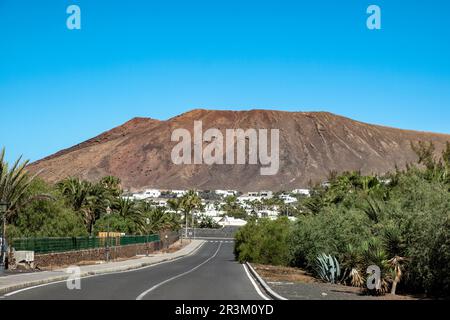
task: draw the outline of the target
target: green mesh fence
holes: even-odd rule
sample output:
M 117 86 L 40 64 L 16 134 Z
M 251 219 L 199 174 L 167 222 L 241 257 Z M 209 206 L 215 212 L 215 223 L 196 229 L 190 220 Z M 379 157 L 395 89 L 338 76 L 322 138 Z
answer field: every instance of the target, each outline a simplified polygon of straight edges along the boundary
M 16 251 L 33 251 L 36 253 L 51 253 L 73 251 L 98 248 L 109 246 L 121 246 L 135 244 L 142 244 L 160 241 L 159 235 L 151 235 L 145 236 L 134 236 L 112 237 L 108 238 L 92 237 L 55 238 L 29 238 L 13 239 L 12 246 Z

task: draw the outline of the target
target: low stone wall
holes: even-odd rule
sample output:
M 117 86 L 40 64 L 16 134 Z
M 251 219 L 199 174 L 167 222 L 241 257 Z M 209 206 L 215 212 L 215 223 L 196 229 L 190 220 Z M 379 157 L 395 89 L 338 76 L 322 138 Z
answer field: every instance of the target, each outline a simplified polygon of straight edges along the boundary
M 95 249 L 44 254 L 36 254 L 34 263 L 35 267 L 42 268 L 53 266 L 58 266 L 75 265 L 83 261 L 101 261 L 106 259 L 107 248 L 97 248 Z M 167 247 L 179 240 L 179 236 L 175 233 L 163 233 L 161 236 L 161 241 L 144 244 L 135 244 L 123 246 L 118 246 L 109 248 L 109 255 L 111 260 L 122 258 L 131 258 L 136 256 L 149 254 Z

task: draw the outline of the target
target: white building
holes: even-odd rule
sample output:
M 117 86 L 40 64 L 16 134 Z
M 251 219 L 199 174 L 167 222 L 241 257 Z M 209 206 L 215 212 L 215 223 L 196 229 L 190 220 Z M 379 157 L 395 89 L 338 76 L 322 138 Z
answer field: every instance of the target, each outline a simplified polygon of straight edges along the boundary
M 176 198 L 180 198 L 182 197 L 189 192 L 186 190 L 171 190 L 171 193 L 175 194 L 178 197 Z
M 238 197 L 237 199 L 239 203 L 243 204 L 246 202 L 261 201 L 264 199 L 269 199 L 273 197 L 273 192 L 271 191 L 262 191 L 258 192 L 249 192 L 245 195 Z
M 247 223 L 248 222 L 242 219 L 238 219 L 233 217 L 223 216 L 225 217 L 217 217 L 213 218 L 214 221 L 223 227 L 230 226 L 245 226 Z
M 233 190 L 215 190 L 215 192 L 216 194 L 221 196 L 225 198 L 230 196 L 234 196 L 237 195 L 237 191 Z
M 247 202 L 260 201 L 262 200 L 262 197 L 258 196 L 255 196 L 251 195 L 253 196 L 241 196 L 237 198 L 237 200 L 241 205 L 245 205 Z
M 295 189 L 291 192 L 294 194 L 301 195 L 310 196 L 310 190 L 308 189 Z
M 168 207 L 167 203 L 167 199 L 157 199 L 153 200 L 153 201 L 155 205 L 155 206 L 159 207 L 163 207 L 167 208 Z
M 279 198 L 284 201 L 285 204 L 291 204 L 297 202 L 297 199 L 296 198 L 289 195 L 283 194 L 279 196 Z
M 149 198 L 159 198 L 161 195 L 161 191 L 157 189 L 148 189 L 144 191 L 144 195 L 148 197 Z
M 279 214 L 278 211 L 272 210 L 260 210 L 256 212 L 258 218 L 264 218 L 277 219 Z
M 219 217 L 223 216 L 225 212 L 221 210 L 217 210 L 214 204 L 215 203 L 206 203 L 208 204 L 204 205 L 204 212 L 198 213 L 198 215 L 204 215 L 210 217 Z
M 128 197 L 124 197 L 124 198 L 134 200 L 144 200 L 152 198 L 157 198 L 161 196 L 161 191 L 156 189 L 148 189 L 142 192 L 136 193 L 135 193 Z

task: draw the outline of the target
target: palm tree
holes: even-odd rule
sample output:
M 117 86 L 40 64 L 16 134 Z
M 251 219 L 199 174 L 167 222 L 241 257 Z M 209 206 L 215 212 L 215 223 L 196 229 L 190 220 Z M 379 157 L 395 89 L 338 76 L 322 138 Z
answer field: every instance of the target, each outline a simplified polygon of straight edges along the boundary
M 393 227 L 395 226 L 389 226 L 385 231 L 382 238 L 384 247 L 388 257 L 393 257 L 387 261 L 392 270 L 393 276 L 391 294 L 396 295 L 396 290 L 398 285 L 402 279 L 403 273 L 409 261 L 409 259 L 405 257 L 406 253 L 406 243 L 403 237 L 398 228 Z
M 128 220 L 132 222 L 140 232 L 146 232 L 145 213 L 151 210 L 149 205 L 145 201 L 140 205 L 134 201 L 129 199 L 119 198 L 114 202 L 112 207 L 114 211 L 121 217 L 125 220 Z
M 146 213 L 147 224 L 146 229 L 147 233 L 153 233 L 153 234 L 168 230 L 174 230 L 178 229 L 179 225 L 179 221 L 176 215 L 169 213 L 162 207 L 157 207 Z
M 185 216 L 186 237 L 187 236 L 188 222 L 188 216 L 194 212 L 196 210 L 202 210 L 202 203 L 201 199 L 197 194 L 195 191 L 191 190 L 183 196 L 180 201 L 180 206 Z
M 22 158 L 20 156 L 10 169 L 5 159 L 5 151 L 4 147 L 0 153 L 0 201 L 9 204 L 5 214 L 7 223 L 11 220 L 13 215 L 23 206 L 34 197 L 27 193 L 33 181 L 39 173 L 32 176 L 30 176 L 26 170 L 26 167 L 30 161 L 21 162 Z
M 119 178 L 112 176 L 106 176 L 101 179 L 99 183 L 107 190 L 111 192 L 113 196 L 119 197 L 122 193 L 121 181 Z
M 93 184 L 87 181 L 81 181 L 80 179 L 71 177 L 73 178 L 68 178 L 58 183 L 57 186 L 69 205 L 76 211 L 82 214 L 82 215 L 87 231 L 92 234 L 94 225 L 96 221 L 106 209 L 108 205 L 110 205 L 114 199 L 101 184 Z
M 167 204 L 172 211 L 174 211 L 177 215 L 181 210 L 181 201 L 179 199 L 175 198 L 173 199 L 169 199 L 167 202 Z

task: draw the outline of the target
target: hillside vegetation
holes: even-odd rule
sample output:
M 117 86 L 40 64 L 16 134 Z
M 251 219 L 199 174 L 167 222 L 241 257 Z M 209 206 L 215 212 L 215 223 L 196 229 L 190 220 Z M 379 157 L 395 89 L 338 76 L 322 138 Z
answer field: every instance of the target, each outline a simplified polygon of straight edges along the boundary
M 422 293 L 435 296 L 450 296 L 450 145 L 449 143 L 439 159 L 434 158 L 434 144 L 420 143 L 412 146 L 418 157 L 418 165 L 410 165 L 404 170 L 397 170 L 382 177 L 362 175 L 356 171 L 339 174 L 331 173 L 328 185 L 315 187 L 310 198 L 304 199 L 300 205 L 301 209 L 296 222 L 291 222 L 286 218 L 281 218 L 275 221 L 263 220 L 253 220 L 237 233 L 235 253 L 239 260 L 268 264 L 293 266 L 305 269 L 320 277 L 324 271 L 319 262 L 324 254 L 336 258 L 340 271 L 336 281 L 344 284 L 365 287 L 368 267 L 374 265 L 380 267 L 382 276 L 381 288 L 368 293 L 379 294 L 389 291 L 395 292 Z

